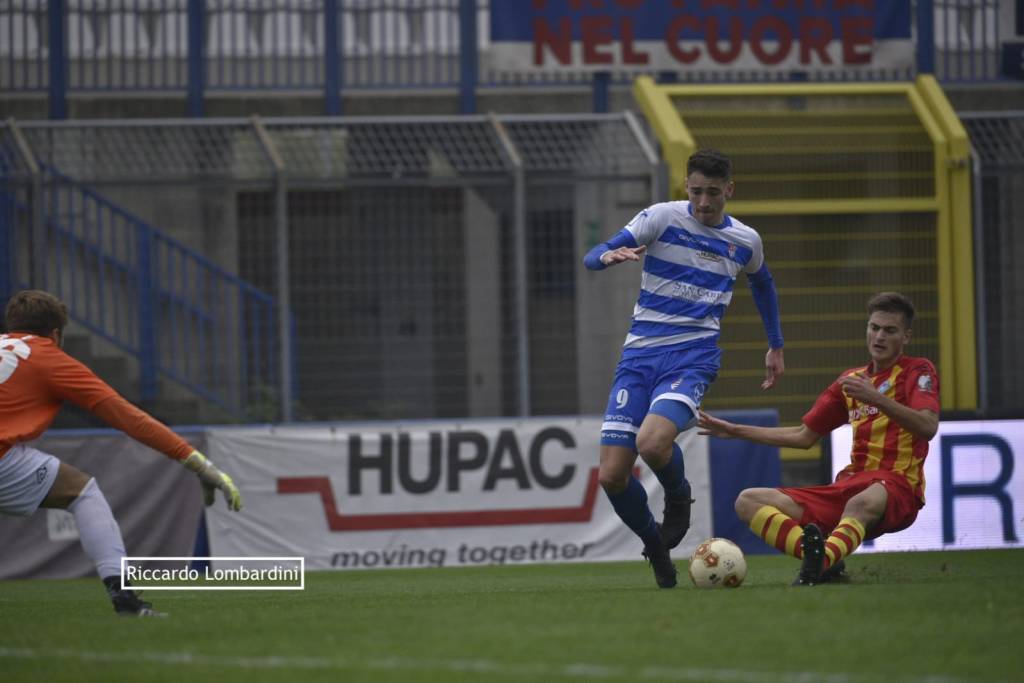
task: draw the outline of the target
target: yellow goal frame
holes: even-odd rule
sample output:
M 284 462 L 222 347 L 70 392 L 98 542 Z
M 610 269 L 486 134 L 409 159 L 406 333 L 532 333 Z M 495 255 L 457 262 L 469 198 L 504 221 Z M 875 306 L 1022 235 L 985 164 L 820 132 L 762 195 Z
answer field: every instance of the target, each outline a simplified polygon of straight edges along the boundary
M 939 326 L 939 365 L 942 370 L 943 409 L 974 410 L 977 406 L 977 379 L 973 245 L 969 143 L 968 134 L 933 76 L 924 74 L 912 82 L 870 83 L 698 84 L 658 84 L 648 76 L 636 78 L 633 94 L 657 137 L 668 169 L 672 193 L 682 192 L 687 158 L 699 147 L 682 114 L 673 103 L 673 98 L 728 97 L 751 99 L 767 96 L 811 96 L 904 95 L 931 141 L 934 152 L 934 194 L 930 197 L 872 199 L 871 203 L 856 199 L 833 199 L 732 201 L 729 209 L 739 214 L 776 215 L 908 212 L 935 212 L 936 219 Z

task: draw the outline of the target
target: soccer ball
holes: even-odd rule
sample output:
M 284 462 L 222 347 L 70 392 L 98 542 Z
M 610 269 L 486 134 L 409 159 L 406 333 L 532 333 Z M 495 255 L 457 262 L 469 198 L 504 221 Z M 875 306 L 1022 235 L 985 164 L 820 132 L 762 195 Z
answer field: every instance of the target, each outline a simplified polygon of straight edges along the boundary
M 740 548 L 730 540 L 722 538 L 710 538 L 698 545 L 691 558 L 689 568 L 689 574 L 692 581 L 697 588 L 716 588 L 723 587 L 734 588 L 741 585 L 746 575 L 747 570 L 745 558 Z

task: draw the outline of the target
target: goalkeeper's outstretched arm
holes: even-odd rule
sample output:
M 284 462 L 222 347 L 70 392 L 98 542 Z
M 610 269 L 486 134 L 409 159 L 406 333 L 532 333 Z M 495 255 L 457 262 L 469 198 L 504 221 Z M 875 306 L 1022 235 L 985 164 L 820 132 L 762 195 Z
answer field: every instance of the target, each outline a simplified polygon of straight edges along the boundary
M 198 476 L 203 488 L 205 504 L 213 504 L 217 488 L 222 491 L 229 509 L 237 511 L 242 508 L 241 496 L 231 477 L 214 466 L 205 456 L 163 424 L 117 394 L 103 400 L 92 408 L 92 412 L 109 424 L 142 443 L 181 463 Z

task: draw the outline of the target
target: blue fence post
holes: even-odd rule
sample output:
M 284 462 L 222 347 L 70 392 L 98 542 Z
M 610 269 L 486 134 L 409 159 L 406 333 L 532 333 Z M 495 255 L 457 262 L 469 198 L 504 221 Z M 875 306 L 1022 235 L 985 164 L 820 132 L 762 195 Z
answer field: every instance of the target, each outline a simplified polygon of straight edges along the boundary
M 324 0 L 324 60 L 325 80 L 324 87 L 325 107 L 327 115 L 336 116 L 342 113 L 340 90 L 343 76 L 340 72 L 338 58 L 338 11 L 337 0 Z
M 463 114 L 471 114 L 476 113 L 476 90 L 478 75 L 477 13 L 476 0 L 459 0 L 460 76 L 459 99 L 459 112 Z
M 154 296 L 153 248 L 154 241 L 152 229 L 145 225 L 137 225 L 137 258 L 139 347 L 140 369 L 139 367 L 140 398 L 143 403 L 149 402 L 155 399 L 157 395 L 156 332 L 156 316 L 158 312 Z
M 67 62 L 65 27 L 65 0 L 48 0 L 49 61 L 49 119 L 66 119 Z
M 205 69 L 204 40 L 204 0 L 188 0 L 187 9 L 188 17 L 187 21 L 188 27 L 188 84 L 187 107 L 188 115 L 192 117 L 202 117 L 204 112 Z
M 917 53 L 916 57 L 918 74 L 933 74 L 935 70 L 934 17 L 934 0 L 918 0 L 916 16 L 917 30 Z
M 607 113 L 609 109 L 610 72 L 599 72 L 594 74 L 592 86 L 592 101 L 594 113 Z

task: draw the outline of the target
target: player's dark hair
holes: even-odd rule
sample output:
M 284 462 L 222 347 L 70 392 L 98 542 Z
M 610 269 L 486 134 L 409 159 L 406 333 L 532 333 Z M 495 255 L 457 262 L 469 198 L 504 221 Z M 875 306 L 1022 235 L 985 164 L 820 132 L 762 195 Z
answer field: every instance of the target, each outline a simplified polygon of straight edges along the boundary
M 38 290 L 24 290 L 12 295 L 5 309 L 5 327 L 8 332 L 22 332 L 35 334 L 41 336 L 49 336 L 55 328 L 62 333 L 68 322 L 67 306 L 58 298 L 44 291 Z
M 915 315 L 915 309 L 913 304 L 909 298 L 897 292 L 882 292 L 872 297 L 867 304 L 867 309 L 869 316 L 876 311 L 880 311 L 888 313 L 899 313 L 903 315 L 907 329 L 911 328 Z
M 687 176 L 696 171 L 701 173 L 708 178 L 717 178 L 727 180 L 731 179 L 732 171 L 731 160 L 724 154 L 714 149 L 702 149 L 691 155 L 687 162 Z

